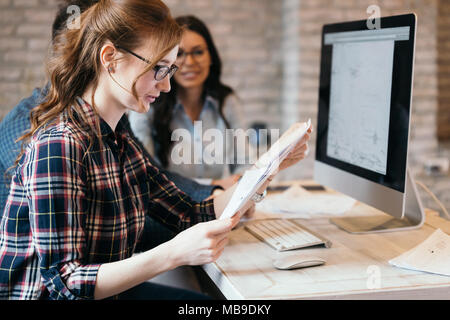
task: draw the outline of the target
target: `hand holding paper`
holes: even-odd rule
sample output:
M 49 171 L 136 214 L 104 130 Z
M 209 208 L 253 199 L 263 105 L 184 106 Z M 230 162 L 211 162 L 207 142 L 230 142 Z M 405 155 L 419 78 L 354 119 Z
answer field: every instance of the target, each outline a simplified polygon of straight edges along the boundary
M 308 142 L 313 129 L 310 118 L 307 122 L 303 124 L 306 124 L 306 131 L 297 142 L 284 159 L 279 166 L 279 171 L 283 170 L 297 163 L 305 158 L 309 154 L 309 149 Z M 298 127 L 293 135 L 294 139 L 296 139 L 296 135 L 305 128 Z M 298 122 L 295 126 L 299 125 Z
M 304 158 L 307 154 L 308 147 L 307 142 L 309 139 L 309 135 L 312 131 L 311 121 L 309 118 L 308 122 L 298 123 L 293 124 L 271 147 L 269 151 L 262 155 L 255 164 L 255 167 L 260 168 L 269 166 L 269 165 L 278 170 L 282 170 L 296 163 Z M 270 172 L 273 174 L 277 172 Z
M 259 158 L 257 162 L 253 168 L 245 172 L 238 184 L 234 192 L 219 219 L 224 219 L 234 216 L 251 198 L 270 176 L 275 174 L 280 170 L 284 169 L 296 163 L 305 157 L 307 152 L 307 142 L 309 139 L 309 133 L 311 133 L 311 120 L 305 123 L 297 123 L 290 127 L 290 129 L 283 134 L 277 142 L 273 144 L 269 151 Z

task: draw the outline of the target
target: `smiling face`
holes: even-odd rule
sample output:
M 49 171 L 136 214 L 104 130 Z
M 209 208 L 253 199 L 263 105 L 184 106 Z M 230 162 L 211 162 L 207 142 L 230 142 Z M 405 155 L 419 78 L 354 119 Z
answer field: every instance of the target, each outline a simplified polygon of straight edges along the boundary
M 190 30 L 186 30 L 183 35 L 180 46 L 176 63 L 180 68 L 174 77 L 177 84 L 185 89 L 202 87 L 209 75 L 211 62 L 211 58 L 205 39 L 199 34 Z

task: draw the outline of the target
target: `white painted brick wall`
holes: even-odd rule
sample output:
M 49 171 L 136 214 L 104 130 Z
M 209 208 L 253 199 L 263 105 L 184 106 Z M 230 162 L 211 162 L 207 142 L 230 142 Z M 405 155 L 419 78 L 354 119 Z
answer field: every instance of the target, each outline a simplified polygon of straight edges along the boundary
M 444 28 L 437 28 L 438 24 L 450 27 L 447 16 L 438 19 L 438 12 L 450 12 L 450 1 L 446 0 L 166 0 L 166 4 L 171 8 L 174 15 L 193 14 L 204 20 L 210 28 L 223 60 L 223 81 L 234 88 L 242 99 L 248 121 L 265 121 L 272 128 L 285 128 L 294 121 L 311 117 L 316 125 L 321 31 L 322 24 L 342 21 L 367 18 L 366 8 L 373 4 L 380 5 L 382 15 L 387 15 L 416 12 L 419 16 L 412 122 L 411 162 L 416 170 L 420 169 L 421 159 L 430 154 L 446 152 L 449 148 L 438 144 L 436 137 L 436 122 L 446 118 L 438 118 L 438 93 L 450 102 L 450 81 L 444 75 L 450 75 L 450 59 L 441 54 L 440 60 L 446 62 L 437 67 L 437 29 L 441 40 L 450 38 L 450 33 Z M 58 0 L 0 0 L 0 119 L 22 98 L 29 95 L 34 87 L 45 84 L 43 63 L 50 38 L 51 26 Z M 303 163 L 281 174 L 280 179 L 312 178 L 315 136 L 313 136 L 311 155 Z M 438 71 L 444 76 L 437 78 Z

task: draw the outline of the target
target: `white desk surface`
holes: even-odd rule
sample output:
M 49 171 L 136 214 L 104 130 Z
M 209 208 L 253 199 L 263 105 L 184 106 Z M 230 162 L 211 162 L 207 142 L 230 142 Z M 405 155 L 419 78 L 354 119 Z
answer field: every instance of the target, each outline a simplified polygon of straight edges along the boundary
M 450 235 L 450 222 L 438 216 L 436 212 L 428 210 L 425 224 L 419 229 L 408 231 L 356 235 L 345 232 L 329 222 L 329 218 L 299 219 L 300 223 L 312 230 L 328 238 L 333 244 L 331 248 L 316 248 L 302 249 L 280 253 L 256 238 L 241 226 L 231 232 L 229 243 L 220 258 L 214 263 L 202 267 L 227 299 L 450 299 L 450 277 L 402 269 L 390 265 L 388 261 L 424 241 L 437 227 Z M 295 270 L 278 270 L 273 267 L 272 260 L 281 255 L 298 254 L 304 253 L 320 256 L 327 261 L 325 265 Z M 357 215 L 378 214 L 369 207 L 359 202 L 346 215 L 350 216 Z M 378 283 L 373 281 L 378 273 L 380 277 L 379 288 L 372 288 Z M 256 218 L 265 218 L 264 214 L 256 212 Z

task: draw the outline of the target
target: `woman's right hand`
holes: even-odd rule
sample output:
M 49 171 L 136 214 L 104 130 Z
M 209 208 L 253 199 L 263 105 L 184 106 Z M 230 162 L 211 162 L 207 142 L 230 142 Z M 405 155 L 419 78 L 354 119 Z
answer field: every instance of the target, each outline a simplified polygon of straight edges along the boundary
M 239 222 L 240 216 L 236 215 L 232 218 L 199 223 L 183 231 L 169 241 L 171 250 L 169 254 L 174 268 L 183 265 L 200 265 L 210 263 L 216 261 L 223 251 L 225 246 L 228 242 L 228 236 L 233 227 Z

